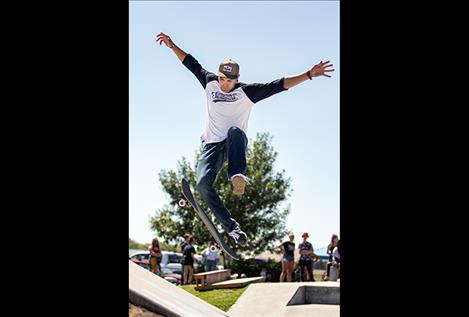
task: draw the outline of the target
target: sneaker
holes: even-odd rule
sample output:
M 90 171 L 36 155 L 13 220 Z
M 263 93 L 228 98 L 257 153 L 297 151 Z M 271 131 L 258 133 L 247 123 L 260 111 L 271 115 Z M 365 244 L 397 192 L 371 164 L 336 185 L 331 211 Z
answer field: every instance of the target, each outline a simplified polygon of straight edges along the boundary
M 241 196 L 244 194 L 246 183 L 248 180 L 249 179 L 245 176 L 241 174 L 237 174 L 233 176 L 232 175 L 231 179 L 233 186 L 233 193 L 237 196 Z
M 247 237 L 246 233 L 241 230 L 238 223 L 237 222 L 233 230 L 227 234 L 234 240 L 234 242 L 237 244 L 241 246 L 245 246 L 247 242 Z

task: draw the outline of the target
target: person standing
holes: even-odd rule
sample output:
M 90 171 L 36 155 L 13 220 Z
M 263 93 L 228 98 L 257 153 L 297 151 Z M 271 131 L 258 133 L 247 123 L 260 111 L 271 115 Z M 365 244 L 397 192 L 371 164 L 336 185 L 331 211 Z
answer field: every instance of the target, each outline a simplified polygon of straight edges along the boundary
M 215 243 L 211 241 L 208 248 L 207 249 L 203 254 L 205 258 L 205 272 L 214 271 L 212 270 L 217 270 L 217 262 L 219 258 L 218 250 L 217 249 Z
M 194 244 L 195 240 L 192 235 L 188 240 L 188 244 L 185 246 L 184 251 L 184 262 L 183 269 L 184 275 L 183 284 L 192 284 L 193 271 L 193 267 L 195 260 L 195 249 L 193 246 L 193 242 Z
M 286 241 L 282 243 L 279 247 L 281 250 L 283 254 L 282 261 L 282 271 L 280 277 L 280 282 L 284 282 L 286 276 L 287 281 L 291 283 L 294 263 L 294 257 L 295 243 L 293 242 L 295 237 L 293 232 L 290 232 L 288 236 L 289 236 L 289 241 Z
M 313 274 L 313 258 L 320 258 L 314 254 L 314 250 L 312 244 L 307 241 L 309 234 L 305 231 L 302 236 L 303 242 L 299 244 L 300 256 L 299 264 L 301 272 L 301 280 L 304 281 L 306 280 L 304 272 L 306 270 L 309 277 L 309 281 L 315 282 Z
M 158 239 L 154 238 L 152 241 L 152 245 L 149 247 L 150 257 L 151 272 L 157 274 L 159 270 L 159 264 L 161 261 L 162 255 Z

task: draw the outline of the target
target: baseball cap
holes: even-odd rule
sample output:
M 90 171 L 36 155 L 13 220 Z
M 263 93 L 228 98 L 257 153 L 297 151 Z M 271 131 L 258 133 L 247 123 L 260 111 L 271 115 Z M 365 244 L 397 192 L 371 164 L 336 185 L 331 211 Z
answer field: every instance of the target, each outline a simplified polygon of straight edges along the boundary
M 307 232 L 305 232 L 302 234 L 302 238 L 306 238 L 304 237 L 308 238 L 309 236 Z
M 220 63 L 218 72 L 218 76 L 230 78 L 228 79 L 237 79 L 239 76 L 239 64 L 233 60 L 229 59 Z

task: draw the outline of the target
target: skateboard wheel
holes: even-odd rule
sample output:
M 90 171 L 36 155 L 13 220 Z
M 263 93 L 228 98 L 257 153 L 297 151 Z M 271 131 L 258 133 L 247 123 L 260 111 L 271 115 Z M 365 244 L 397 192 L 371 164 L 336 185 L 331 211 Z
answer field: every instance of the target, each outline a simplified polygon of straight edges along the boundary
M 179 206 L 184 208 L 185 206 L 186 208 L 187 204 L 186 200 L 182 199 L 179 201 Z

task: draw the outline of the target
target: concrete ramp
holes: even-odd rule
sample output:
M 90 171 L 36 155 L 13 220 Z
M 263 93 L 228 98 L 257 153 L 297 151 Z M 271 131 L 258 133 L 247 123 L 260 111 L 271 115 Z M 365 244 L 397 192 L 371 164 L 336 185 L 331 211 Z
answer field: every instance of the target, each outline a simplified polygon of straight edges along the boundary
M 153 312 L 169 317 L 221 317 L 228 316 L 227 313 L 214 306 L 207 303 L 177 286 L 176 286 L 153 273 L 130 261 L 129 262 L 129 301 L 133 304 L 143 307 Z

